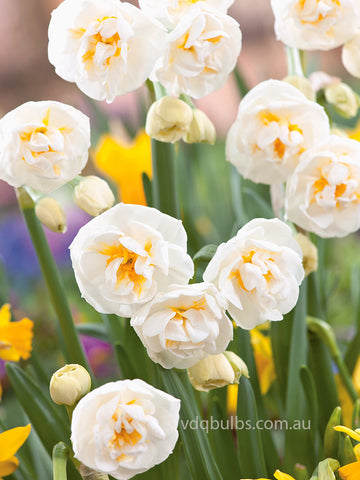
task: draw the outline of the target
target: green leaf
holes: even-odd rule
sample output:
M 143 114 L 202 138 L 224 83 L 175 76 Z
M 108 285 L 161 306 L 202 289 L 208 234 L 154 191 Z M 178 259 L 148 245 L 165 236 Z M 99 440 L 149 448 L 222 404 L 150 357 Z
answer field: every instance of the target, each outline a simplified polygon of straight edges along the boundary
M 230 429 L 228 428 L 229 424 L 229 418 L 225 414 L 225 419 L 222 410 L 222 406 L 218 399 L 214 394 L 209 405 L 210 422 L 211 422 L 208 436 L 214 455 L 215 459 L 224 478 L 228 479 L 232 478 L 236 479 L 240 479 L 240 469 L 238 461 L 238 455 L 235 444 L 234 438 Z
M 196 401 L 190 384 L 185 373 L 176 372 L 172 370 L 161 369 L 162 377 L 167 392 L 181 400 L 181 404 L 179 430 L 181 439 L 184 445 L 185 452 L 189 469 L 194 480 L 222 480 L 222 476 L 216 463 L 207 437 L 199 422 L 202 420 L 199 412 L 196 406 Z
M 82 323 L 84 324 L 80 324 L 76 325 L 77 333 L 82 334 L 90 336 L 106 342 L 109 342 L 109 337 L 106 330 L 105 326 L 101 324 L 97 323 Z
M 55 406 L 51 402 L 44 394 L 31 378 L 26 374 L 15 364 L 7 363 L 6 368 L 11 384 L 20 403 L 26 414 L 29 418 L 47 452 L 51 455 L 53 446 L 60 441 L 70 443 L 70 425 L 64 424 L 63 420 L 56 410 Z M 80 476 L 72 463 L 69 466 L 69 479 L 80 480 Z
M 237 414 L 236 419 L 237 423 L 236 430 L 238 442 L 238 451 L 240 460 L 241 478 L 269 478 L 266 466 L 262 438 L 260 434 L 260 430 L 256 428 L 258 417 L 254 393 L 249 380 L 242 375 L 239 384 L 238 391 Z
M 336 426 L 341 425 L 342 421 L 342 410 L 340 406 L 335 408 L 330 417 L 325 430 L 324 441 L 324 458 L 336 458 L 338 455 L 339 447 L 341 438 L 339 432 L 333 429 Z
M 304 390 L 300 378 L 300 373 L 302 366 L 307 364 L 307 353 L 308 349 L 306 316 L 307 310 L 307 282 L 305 280 L 300 288 L 300 292 L 298 302 L 295 308 L 291 337 L 286 402 L 286 418 L 290 425 L 294 422 L 307 420 L 307 411 Z M 292 428 L 285 431 L 285 467 L 292 470 L 297 462 L 304 465 L 311 471 L 314 454 L 311 448 L 311 434 L 303 428 L 296 429 Z
M 212 245 L 207 245 L 202 248 L 197 252 L 193 258 L 194 263 L 207 262 L 208 262 L 212 259 L 216 252 L 218 247 L 219 246 L 215 245 L 210 244 Z
M 309 439 L 311 442 L 311 448 L 314 452 L 314 459 L 317 457 L 319 444 L 319 413 L 317 396 L 315 384 L 313 377 L 310 370 L 307 366 L 303 365 L 300 369 L 300 377 L 307 402 L 308 409 L 308 413 L 310 421 L 311 429 L 309 433 Z
M 151 181 L 148 175 L 144 172 L 142 174 L 142 179 L 145 196 L 146 200 L 147 206 L 152 207 L 153 205 L 152 186 Z

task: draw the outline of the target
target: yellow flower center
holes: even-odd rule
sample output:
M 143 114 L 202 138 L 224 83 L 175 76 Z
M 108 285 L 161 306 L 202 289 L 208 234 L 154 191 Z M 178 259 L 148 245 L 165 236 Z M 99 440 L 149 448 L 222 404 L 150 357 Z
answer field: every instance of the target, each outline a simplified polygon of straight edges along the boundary
M 274 122 L 280 126 L 286 124 L 288 129 L 289 134 L 294 131 L 296 131 L 303 135 L 302 129 L 296 124 L 292 124 L 289 120 L 283 119 L 269 111 L 263 111 L 259 113 L 259 118 L 262 123 L 267 126 Z M 284 144 L 280 138 L 276 138 L 276 139 L 273 143 L 273 150 L 277 157 L 282 161 L 286 151 L 287 145 Z M 256 148 L 260 148 L 257 145 Z
M 136 263 L 140 256 L 134 252 L 129 250 L 121 244 L 116 245 L 104 245 L 99 251 L 100 254 L 107 256 L 106 267 L 107 267 L 115 260 L 122 259 L 116 273 L 117 281 L 117 286 L 124 281 L 131 281 L 134 285 L 134 291 L 139 297 L 142 291 L 142 287 L 146 279 L 143 275 L 136 273 Z M 149 255 L 152 247 L 152 245 L 150 241 L 145 247 L 145 250 Z
M 336 201 L 336 207 L 340 207 L 340 200 L 344 197 L 344 193 L 346 197 L 347 184 L 342 182 L 332 186 L 326 177 L 322 172 L 322 169 L 320 169 L 321 176 L 313 183 L 312 188 L 312 196 L 311 203 L 316 203 L 316 196 L 323 193 L 326 187 L 334 187 L 334 197 Z M 360 191 L 355 191 L 349 194 L 353 197 L 353 202 L 360 203 Z M 352 179 L 348 177 L 345 181 Z
M 245 286 L 239 269 L 235 269 L 237 270 L 231 272 L 228 278 L 231 280 L 235 279 L 241 288 L 246 291 L 250 292 L 254 290 L 248 290 Z M 252 264 L 258 266 L 258 264 L 253 262 L 253 256 L 260 250 L 251 250 L 246 254 L 241 257 L 243 261 L 243 264 Z M 262 275 L 268 285 L 273 278 L 272 272 L 269 269 L 264 273 Z M 273 258 L 270 257 L 265 260 L 268 262 L 274 262 Z
M 134 420 L 131 416 L 126 415 L 121 423 L 120 429 L 118 428 L 114 428 L 114 433 L 109 442 L 108 445 L 110 449 L 121 448 L 127 446 L 134 446 L 142 439 L 142 435 L 135 429 L 133 425 Z M 122 414 L 120 405 L 119 404 L 116 410 L 112 417 L 113 421 L 117 423 Z M 128 456 L 122 453 L 116 458 L 119 462 L 123 460 Z M 125 405 L 130 405 L 135 403 L 135 400 L 132 400 Z
M 46 114 L 42 121 L 43 126 L 35 128 L 25 131 L 20 134 L 20 139 L 28 144 L 31 154 L 34 159 L 35 160 L 47 153 L 54 153 L 62 155 L 63 153 L 53 149 L 49 143 L 44 150 L 40 151 L 34 150 L 34 146 L 32 143 L 36 137 L 37 134 L 39 134 L 47 136 L 49 133 L 49 124 L 50 110 L 49 108 Z M 59 166 L 53 163 L 52 168 L 55 175 L 58 176 L 61 174 L 61 170 Z M 57 130 L 61 133 L 68 131 L 68 127 L 61 127 Z M 27 164 L 31 166 L 35 166 L 30 163 L 23 156 L 22 160 Z
M 186 315 L 186 311 L 193 310 L 199 311 L 205 309 L 206 302 L 205 298 L 194 302 L 192 306 L 186 307 L 171 307 L 171 309 L 175 314 L 171 321 L 180 322 L 183 329 L 188 338 L 191 338 L 187 330 L 187 325 L 188 319 Z M 176 347 L 183 342 L 167 339 L 166 339 L 166 348 L 172 348 Z
M 312 20 L 302 17 L 300 21 L 304 24 L 307 24 L 315 26 L 322 22 L 322 21 L 335 16 L 337 7 L 341 8 L 340 0 L 327 0 L 326 5 L 333 8 L 326 14 L 321 13 L 323 12 L 319 12 L 316 20 Z M 310 2 L 311 7 L 313 6 L 313 2 L 308 0 L 299 0 L 296 6 L 299 13 L 300 17 L 304 14 L 310 16 L 308 17 L 313 17 L 313 13 L 316 13 L 320 0 L 316 0 L 316 5 L 315 12 L 311 12 L 309 13 L 305 11 Z

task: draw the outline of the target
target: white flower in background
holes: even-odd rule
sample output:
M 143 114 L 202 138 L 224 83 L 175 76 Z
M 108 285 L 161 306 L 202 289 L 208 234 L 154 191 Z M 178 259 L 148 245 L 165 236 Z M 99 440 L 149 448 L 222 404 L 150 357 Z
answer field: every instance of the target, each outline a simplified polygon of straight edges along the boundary
M 285 203 L 285 209 L 288 219 L 302 228 L 325 238 L 330 237 L 342 237 L 360 228 L 360 143 L 354 140 L 333 135 L 328 140 L 305 153 L 301 162 L 290 179 L 287 185 Z
M 285 82 L 276 80 L 268 80 L 259 84 L 248 93 L 240 103 L 238 115 L 228 134 L 226 145 L 226 157 L 238 170 L 245 177 L 253 181 L 272 185 L 283 182 L 294 170 L 303 152 L 330 135 L 329 120 L 323 108 L 306 98 L 297 88 Z
M 165 368 L 187 368 L 193 365 L 203 358 L 210 354 L 214 355 L 224 351 L 233 336 L 233 330 L 231 322 L 225 312 L 227 303 L 214 286 L 206 283 L 172 286 L 167 292 L 157 295 L 151 303 L 146 305 L 132 317 L 131 323 L 147 350 L 148 354 L 152 360 L 160 364 Z
M 194 7 L 185 15 L 181 19 L 174 29 L 169 34 L 169 42 L 164 56 L 158 61 L 150 78 L 155 81 L 159 81 L 168 91 L 172 95 L 187 94 L 195 98 L 201 98 L 221 88 L 226 82 L 229 75 L 235 67 L 237 59 L 241 49 L 241 41 L 242 37 L 239 25 L 233 18 L 223 13 Z
M 0 122 L 0 178 L 12 186 L 17 187 L 24 185 L 45 193 L 50 192 L 60 187 L 79 174 L 86 164 L 88 159 L 88 150 L 90 146 L 90 125 L 88 117 L 71 106 L 52 101 L 42 101 L 40 102 L 29 102 L 22 105 L 5 115 Z
M 251 329 L 268 320 L 282 320 L 284 314 L 290 311 L 296 304 L 299 292 L 299 286 L 304 276 L 304 271 L 302 265 L 302 252 L 300 246 L 293 238 L 291 228 L 283 222 L 277 219 L 254 219 L 240 229 L 235 237 L 220 245 L 205 271 L 203 277 L 205 281 L 214 283 L 229 303 L 228 310 L 235 322 L 242 328 Z
M 349 40 L 354 36 L 357 26 L 359 26 L 359 18 L 360 12 L 358 4 L 358 0 L 271 0 L 271 4 L 275 18 L 275 30 L 277 38 L 288 46 L 306 50 L 329 50 L 337 47 L 343 44 Z
M 358 30 L 356 35 L 347 43 L 343 46 L 342 53 L 342 61 L 344 66 L 349 73 L 355 77 L 360 78 L 360 31 Z
M 170 28 L 175 25 L 177 21 L 179 21 L 184 14 L 195 5 L 199 7 L 212 8 L 212 9 L 226 13 L 227 9 L 234 3 L 234 0 L 139 0 L 140 8 L 149 15 L 163 22 L 166 26 Z
M 193 263 L 186 251 L 187 236 L 181 222 L 153 208 L 137 205 L 119 204 L 93 219 L 80 229 L 70 247 L 70 252 L 76 279 L 83 297 L 100 313 L 113 313 L 126 317 L 130 316 L 143 304 L 150 301 L 160 291 L 165 291 L 170 284 L 186 284 L 193 274 Z
M 50 62 L 55 66 L 56 72 L 59 76 L 68 81 L 75 82 L 84 93 L 97 100 L 106 100 L 111 103 L 117 96 L 135 90 L 147 79 L 157 59 L 163 54 L 166 44 L 166 34 L 162 26 L 156 24 L 152 21 L 139 9 L 128 3 L 117 0 L 65 0 L 53 12 L 49 27 L 49 44 L 48 53 Z
M 145 471 L 162 462 L 171 454 L 178 438 L 178 430 L 180 401 L 168 394 L 154 388 L 139 379 L 108 383 L 94 390 L 81 399 L 73 413 L 71 427 L 71 439 L 75 456 L 78 460 L 88 467 L 100 472 L 106 473 L 119 480 L 125 480 Z

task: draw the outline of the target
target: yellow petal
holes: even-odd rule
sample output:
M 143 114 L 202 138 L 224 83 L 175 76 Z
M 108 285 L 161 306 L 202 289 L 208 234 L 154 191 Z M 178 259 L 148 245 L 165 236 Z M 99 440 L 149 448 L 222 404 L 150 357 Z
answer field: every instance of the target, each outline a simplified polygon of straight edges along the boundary
M 276 470 L 275 474 L 274 472 L 274 477 L 278 480 L 294 480 L 294 479 L 291 475 L 284 473 L 279 470 Z
M 94 162 L 96 167 L 111 178 L 118 186 L 121 193 L 121 198 L 124 203 L 141 204 L 146 205 L 145 197 L 142 180 L 142 174 L 145 173 L 151 178 L 151 144 L 150 139 L 143 130 L 136 137 L 133 143 L 129 144 L 116 140 L 109 135 L 102 137 L 96 150 L 94 158 Z
M 228 415 L 236 415 L 237 407 L 238 386 L 237 384 L 231 384 L 233 385 L 228 385 L 227 390 L 227 407 Z
M 345 433 L 355 440 L 359 442 L 360 442 L 360 434 L 358 430 L 355 430 L 355 431 L 347 427 L 340 425 L 339 426 L 335 426 L 334 429 L 337 431 Z
M 264 335 L 259 329 L 256 328 L 250 331 L 251 339 L 251 343 L 253 347 L 256 366 L 258 374 L 261 392 L 263 395 L 266 394 L 276 377 L 271 345 L 271 341 L 269 336 Z
M 353 402 L 347 390 L 344 385 L 342 380 L 339 374 L 336 374 L 334 377 L 338 393 L 341 408 L 342 408 L 342 420 L 345 426 L 351 426 L 352 422 Z
M 354 452 L 358 461 L 360 461 L 360 444 L 357 444 L 354 448 Z
M 0 312 L 0 327 L 10 322 L 11 318 L 10 310 L 10 306 L 9 304 L 5 304 L 1 307 Z
M 17 451 L 22 445 L 25 441 L 30 433 L 31 427 L 30 423 L 26 426 L 13 428 L 4 432 L 0 434 L 0 463 L 8 460 L 12 458 Z
M 18 468 L 19 462 L 17 458 L 13 456 L 10 459 L 3 461 L 0 462 L 0 480 L 1 480 L 1 478 L 11 474 Z
M 18 361 L 21 359 L 27 359 L 30 357 L 30 353 L 32 349 L 33 327 L 33 323 L 29 318 L 25 318 L 20 321 L 4 323 L 0 326 L 0 358 L 7 361 Z
M 338 469 L 339 474 L 342 479 L 345 480 L 360 480 L 360 461 L 357 461 L 344 466 Z

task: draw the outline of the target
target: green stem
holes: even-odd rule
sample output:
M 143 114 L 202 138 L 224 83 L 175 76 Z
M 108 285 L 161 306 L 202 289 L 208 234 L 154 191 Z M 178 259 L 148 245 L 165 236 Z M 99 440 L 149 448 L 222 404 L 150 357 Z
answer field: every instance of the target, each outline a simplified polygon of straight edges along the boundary
M 357 401 L 359 397 L 355 389 L 350 375 L 337 344 L 334 332 L 328 323 L 316 318 L 312 317 L 307 317 L 307 323 L 309 330 L 316 334 L 325 343 L 328 348 L 332 358 L 338 368 L 341 379 L 353 402 Z
M 175 173 L 175 167 L 176 155 L 175 146 L 172 144 L 161 142 L 152 139 L 151 143 L 152 163 L 153 178 L 152 181 L 152 194 L 153 206 L 163 212 L 176 218 L 180 218 L 181 215 Z M 148 89 L 150 101 L 153 102 L 167 94 L 161 85 L 157 83 L 153 83 L 148 80 L 146 83 Z
M 62 282 L 42 227 L 36 216 L 34 209 L 34 203 L 25 190 L 21 187 L 18 191 L 18 201 L 24 217 L 41 269 L 50 297 L 52 304 L 58 319 L 66 347 L 69 353 L 69 357 L 67 361 L 81 365 L 91 373 L 87 360 L 76 331 L 71 312 Z
M 286 53 L 288 69 L 288 75 L 294 75 L 304 77 L 304 73 L 301 59 L 300 52 L 297 48 L 286 47 Z
M 62 442 L 58 442 L 53 449 L 52 457 L 53 463 L 53 480 L 67 480 L 67 473 L 66 468 L 67 462 L 69 455 L 69 449 L 67 445 Z

